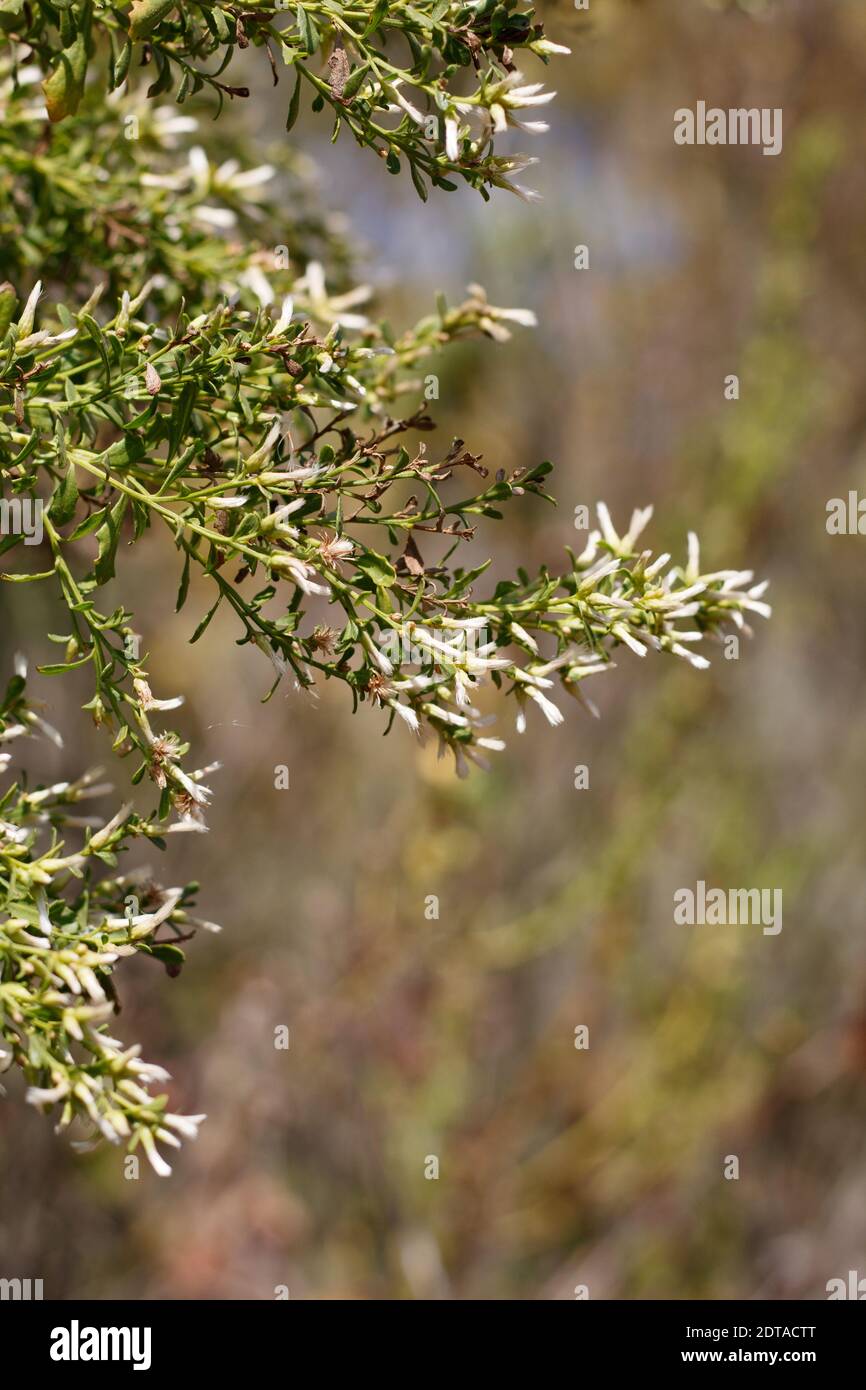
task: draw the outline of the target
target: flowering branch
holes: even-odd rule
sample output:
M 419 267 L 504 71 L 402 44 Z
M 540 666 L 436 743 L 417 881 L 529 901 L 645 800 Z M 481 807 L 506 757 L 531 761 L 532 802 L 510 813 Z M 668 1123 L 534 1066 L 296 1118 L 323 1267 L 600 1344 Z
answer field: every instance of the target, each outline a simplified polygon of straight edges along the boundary
M 287 130 L 298 117 L 302 87 L 311 95 L 313 111 L 331 110 L 334 141 L 345 128 L 359 144 L 373 150 L 396 175 L 404 159 L 420 197 L 427 198 L 429 184 L 451 190 L 458 176 L 485 195 L 491 185 L 524 192 L 509 179 L 529 162 L 522 156 L 496 156 L 492 136 L 513 126 L 532 133 L 547 127 L 519 119 L 524 110 L 545 104 L 553 97 L 537 83 L 525 83 L 515 67 L 515 53 L 526 50 L 542 60 L 570 50 L 547 40 L 531 8 L 520 9 L 520 0 L 484 0 L 471 6 L 458 0 L 355 0 L 346 6 L 331 3 L 259 4 L 250 9 L 228 4 L 176 4 L 163 0 L 136 0 L 130 5 L 74 3 L 57 8 L 8 0 L 0 17 L 0 35 L 29 47 L 45 75 L 42 86 L 50 119 L 58 122 L 78 111 L 90 72 L 97 68 L 109 91 L 122 87 L 139 68 L 144 68 L 151 99 L 172 93 L 179 104 L 206 87 L 219 100 L 249 97 L 248 87 L 223 80 L 236 51 L 252 46 L 266 51 L 275 85 L 282 67 L 292 68 L 296 79 L 288 109 Z M 467 72 L 475 85 L 464 91 Z
M 305 83 L 359 142 L 376 150 L 395 173 L 404 159 L 420 193 L 458 173 L 479 190 L 508 186 L 519 161 L 493 154 L 492 137 L 550 96 L 516 74 L 514 52 L 522 47 L 545 59 L 554 47 L 513 0 L 469 6 L 433 0 L 255 6 L 163 3 L 35 5 L 8 0 L 0 9 L 0 593 L 27 582 L 52 586 L 65 610 L 57 657 L 38 668 L 48 678 L 85 670 L 93 683 L 86 709 L 131 766 L 130 782 L 155 786 L 157 807 L 149 818 L 125 806 L 107 821 L 79 815 L 81 802 L 108 792 L 93 776 L 30 791 L 23 775 L 0 792 L 0 1038 L 29 1081 L 31 1102 L 89 1122 L 96 1138 L 143 1147 L 158 1173 L 167 1167 L 156 1146 L 194 1135 L 199 1117 L 172 1116 L 149 1088 L 166 1076 L 106 1033 L 115 1005 L 113 969 L 124 956 L 149 953 L 175 972 L 191 929 L 192 886 L 168 889 L 115 872 L 119 855 L 138 840 L 162 847 L 166 833 L 205 830 L 211 768 L 189 767 L 187 745 L 161 718 L 183 702 L 153 696 L 123 584 L 126 551 L 157 531 L 178 559 L 177 613 L 187 610 L 195 570 L 211 584 L 211 603 L 190 626 L 195 643 L 222 606 L 235 614 L 241 641 L 270 663 L 270 693 L 284 680 L 309 693 L 331 678 L 414 737 L 434 736 L 461 774 L 505 745 L 489 728 L 485 683 L 513 700 L 519 730 L 532 706 L 558 725 L 563 693 L 597 712 L 583 685 L 622 654 L 662 653 L 704 668 L 703 644 L 770 612 L 750 571 L 703 571 L 694 536 L 683 565 L 641 547 L 648 508 L 619 535 L 603 503 L 585 548 L 561 567 L 484 586 L 489 561 L 465 554 L 480 525 L 518 497 L 547 501 L 548 461 L 493 472 L 462 440 L 434 445 L 438 355 L 469 337 L 501 342 L 535 322 L 531 311 L 493 306 L 477 284 L 400 334 L 375 317 L 342 229 L 320 206 L 302 162 L 289 150 L 250 166 L 240 139 L 226 135 L 219 164 L 195 143 L 196 117 L 152 102 L 178 84 L 177 103 L 201 89 L 240 96 L 222 77 L 236 49 L 255 45 L 296 70 L 290 125 Z M 0 775 L 11 773 L 10 748 L 31 731 L 54 734 L 26 698 L 20 672 L 0 704 Z M 153 77 L 146 96 L 127 77 L 142 64 Z M 105 585 L 118 578 L 122 601 L 104 602 Z M 410 56 L 396 65 L 397 30 Z
M 84 804 L 111 792 L 94 771 L 76 780 L 28 791 L 24 783 L 14 782 L 0 794 L 0 1054 L 0 1066 L 19 1065 L 29 1084 L 26 1100 L 43 1110 L 59 1108 L 58 1129 L 66 1128 L 78 1117 L 104 1139 L 132 1150 L 140 1144 L 158 1174 L 171 1172 L 156 1143 L 179 1147 L 180 1136 L 194 1137 L 202 1116 L 180 1116 L 167 1111 L 167 1095 L 152 1095 L 149 1088 L 170 1078 L 164 1068 L 142 1061 L 138 1045 L 127 1047 L 105 1031 L 118 1006 L 111 973 L 119 959 L 138 953 L 154 957 L 176 974 L 184 959 L 180 945 L 198 926 L 213 927 L 190 916 L 195 885 L 167 890 L 139 875 L 113 876 L 106 873 L 132 841 L 142 837 L 162 845 L 165 829 L 157 820 L 140 819 L 126 804 L 105 824 L 100 818 L 80 814 Z M 0 702 L 0 775 L 10 769 L 12 748 L 29 733 L 40 729 L 56 740 L 60 738 L 26 702 L 23 669 L 13 678 Z M 77 849 L 66 848 L 67 834 L 82 841 Z

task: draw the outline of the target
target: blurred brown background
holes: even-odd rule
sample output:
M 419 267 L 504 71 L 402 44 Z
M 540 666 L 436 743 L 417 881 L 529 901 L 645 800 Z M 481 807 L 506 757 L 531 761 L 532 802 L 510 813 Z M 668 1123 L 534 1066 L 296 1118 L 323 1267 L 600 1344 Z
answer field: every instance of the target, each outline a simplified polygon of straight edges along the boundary
M 125 1181 L 117 1152 L 77 1157 L 21 1099 L 16 1077 L 0 1110 L 0 1271 L 43 1278 L 46 1298 L 270 1298 L 281 1284 L 296 1298 L 570 1298 L 579 1282 L 596 1298 L 824 1298 L 827 1279 L 866 1268 L 866 980 L 863 855 L 866 640 L 862 538 L 826 535 L 826 500 L 866 485 L 866 8 L 856 0 L 592 2 L 588 28 L 563 0 L 544 7 L 550 35 L 575 49 L 549 68 L 551 134 L 511 141 L 543 157 L 523 178 L 545 195 L 539 207 L 499 194 L 488 208 L 467 190 L 420 205 L 409 185 L 310 123 L 300 136 L 324 162 L 326 201 L 349 214 L 365 238 L 382 308 L 396 325 L 428 311 L 434 287 L 456 299 L 470 279 L 484 282 L 494 303 L 533 307 L 541 325 L 505 346 L 470 345 L 441 362 L 441 440 L 457 432 L 495 468 L 553 459 L 557 512 L 531 500 L 480 530 L 476 552 L 494 553 L 496 571 L 551 562 L 574 540 L 573 506 L 605 498 L 619 520 L 636 504 L 656 504 L 648 541 L 681 557 L 690 526 L 700 531 L 706 567 L 747 564 L 770 579 L 774 616 L 732 662 L 715 653 L 710 672 L 621 653 L 618 671 L 595 683 L 598 724 L 570 704 L 562 730 L 534 718 L 485 775 L 462 782 L 399 729 L 383 741 L 380 719 L 328 686 L 316 702 L 289 692 L 261 706 L 269 672 L 226 621 L 189 649 L 192 608 L 174 618 L 175 578 L 161 536 L 136 549 L 127 579 L 160 696 L 186 691 L 185 727 L 204 760 L 222 759 L 209 837 L 178 837 L 157 867 L 164 883 L 200 877 L 202 909 L 226 930 L 197 940 L 178 980 L 143 959 L 123 971 L 120 1031 L 173 1071 L 175 1105 L 211 1117 L 168 1180 Z M 784 152 L 675 146 L 672 112 L 697 103 L 784 108 Z M 701 878 L 722 886 L 783 888 L 784 929 L 674 927 L 671 894 Z M 42 661 L 48 598 L 31 588 L 3 642 Z M 62 727 L 79 729 L 74 685 L 43 680 L 34 687 Z M 283 105 L 235 117 L 259 122 L 262 147 L 281 136 Z M 79 740 L 44 765 L 52 778 L 81 768 Z M 109 746 L 94 732 L 88 758 L 110 763 Z M 724 377 L 740 375 L 740 401 L 723 400 Z M 290 766 L 291 790 L 273 790 L 278 763 Z M 573 789 L 577 763 L 590 766 L 590 790 Z M 572 268 L 578 243 L 590 246 L 590 270 Z M 290 1051 L 273 1048 L 277 1025 L 291 1028 Z M 728 1154 L 740 1156 L 740 1180 L 723 1179 Z M 590 1049 L 575 1051 L 574 1028 L 589 1026 Z M 425 920 L 427 895 L 440 897 L 439 921 Z M 426 1156 L 439 1157 L 439 1181 L 425 1180 Z

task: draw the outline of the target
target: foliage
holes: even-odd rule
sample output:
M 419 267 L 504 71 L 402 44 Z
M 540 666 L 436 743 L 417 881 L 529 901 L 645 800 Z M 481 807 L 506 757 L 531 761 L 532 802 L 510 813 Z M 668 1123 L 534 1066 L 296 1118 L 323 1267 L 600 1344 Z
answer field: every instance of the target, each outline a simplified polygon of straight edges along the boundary
M 237 616 L 239 641 L 267 657 L 274 677 L 306 691 L 331 678 L 418 736 L 434 735 L 461 772 L 501 747 L 476 699 L 486 680 L 514 699 L 520 729 L 532 704 L 554 725 L 563 721 L 554 688 L 593 709 L 582 682 L 610 668 L 616 649 L 665 652 L 703 668 L 695 645 L 768 610 L 749 571 L 702 571 L 695 537 L 681 566 L 638 545 L 651 510 L 636 511 L 622 536 L 600 503 L 598 528 L 558 574 L 523 572 L 477 595 L 486 564 L 460 558 L 482 518 L 495 520 L 514 497 L 547 498 L 547 461 L 492 476 L 462 440 L 431 449 L 436 354 L 469 335 L 507 341 L 513 325 L 532 327 L 531 312 L 492 306 L 479 286 L 400 334 L 365 311 L 369 290 L 352 282 L 352 250 L 323 211 L 296 156 L 249 168 L 240 147 L 218 164 L 198 146 L 177 148 L 197 121 L 147 104 L 126 82 L 141 60 L 157 70 L 148 94 L 234 91 L 200 64 L 251 43 L 282 55 L 357 136 L 397 166 L 404 155 L 416 186 L 458 172 L 482 191 L 514 170 L 491 152 L 491 133 L 543 95 L 513 73 L 514 48 L 550 49 L 515 6 L 300 6 L 282 29 L 280 7 L 10 4 L 0 14 L 8 45 L 0 142 L 0 221 L 4 234 L 0 312 L 0 467 L 5 522 L 0 554 L 21 561 L 3 580 L 57 585 L 67 612 L 65 631 L 48 635 L 60 658 L 39 667 L 46 677 L 86 669 L 94 686 L 86 707 L 131 767 L 131 783 L 154 783 L 159 803 L 148 818 L 125 806 L 105 823 L 79 819 L 76 804 L 106 790 L 92 777 L 30 792 L 23 776 L 4 793 L 0 829 L 0 1028 L 39 1105 L 61 1105 L 61 1124 L 79 1114 L 112 1142 L 142 1143 L 158 1173 L 168 1170 L 155 1145 L 195 1131 L 198 1120 L 168 1115 L 146 1087 L 165 1076 L 106 1035 L 117 959 L 141 951 L 179 969 L 193 891 L 106 874 L 133 841 L 204 828 L 211 769 L 186 768 L 187 745 L 155 718 L 182 702 L 153 697 L 122 578 L 126 552 L 157 529 L 177 554 L 177 612 L 186 609 L 194 569 L 212 584 L 212 604 L 190 624 L 194 643 L 223 605 Z M 0 739 L 12 745 L 41 725 L 18 673 L 0 711 Z M 36 500 L 44 538 L 38 568 L 24 565 L 26 538 L 13 519 Z M 442 116 L 442 149 L 430 145 L 413 102 L 425 98 Z M 292 189 L 295 214 L 288 233 L 267 200 L 271 186 Z M 32 91 L 40 71 L 18 60 L 28 45 L 42 71 L 50 123 Z M 477 74 L 474 94 L 457 98 L 452 81 L 467 64 Z M 401 70 L 386 57 L 399 30 L 413 63 Z M 373 114 L 392 106 L 400 120 L 386 134 Z M 480 118 L 481 135 L 468 136 L 462 117 Z M 107 69 L 112 96 L 98 89 L 100 64 Z M 310 64 L 328 54 L 326 79 Z
M 493 134 L 521 123 L 520 112 L 551 99 L 537 84 L 522 84 L 515 66 L 515 55 L 524 49 L 543 59 L 565 49 L 548 41 L 530 9 L 521 11 L 518 0 L 485 0 L 473 5 L 446 0 L 420 0 L 415 4 L 377 0 L 353 3 L 257 4 L 253 10 L 227 4 L 175 4 L 162 0 L 139 0 L 124 6 L 95 3 L 28 4 L 26 0 L 3 0 L 0 27 L 10 39 L 29 45 L 44 71 L 43 90 L 50 119 L 57 122 L 77 112 L 84 97 L 89 68 L 97 67 L 108 91 L 116 90 L 145 68 L 150 98 L 172 93 L 179 104 L 206 87 L 218 100 L 249 97 L 249 88 L 221 80 L 236 51 L 252 46 L 266 50 L 276 85 L 281 65 L 292 69 L 295 79 L 286 125 L 290 130 L 298 114 L 302 84 L 311 92 L 313 109 L 332 112 L 334 140 L 345 126 L 359 144 L 373 150 L 397 174 L 404 159 L 420 196 L 427 197 L 428 183 L 451 189 L 456 175 L 484 194 L 489 186 L 509 187 L 509 176 L 524 166 L 524 159 L 494 155 Z M 394 53 L 393 39 L 399 38 L 402 53 Z

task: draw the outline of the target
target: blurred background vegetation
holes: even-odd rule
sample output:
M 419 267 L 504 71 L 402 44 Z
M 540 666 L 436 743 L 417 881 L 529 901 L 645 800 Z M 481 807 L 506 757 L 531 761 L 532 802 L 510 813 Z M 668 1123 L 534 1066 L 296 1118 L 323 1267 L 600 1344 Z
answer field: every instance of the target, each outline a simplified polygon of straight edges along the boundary
M 173 1072 L 175 1108 L 209 1112 L 200 1140 L 179 1156 L 173 1179 L 124 1180 L 121 1154 L 75 1155 L 21 1099 L 14 1077 L 0 1112 L 0 1252 L 4 1273 L 44 1278 L 46 1298 L 270 1298 L 281 1284 L 296 1298 L 572 1298 L 579 1283 L 595 1298 L 824 1298 L 827 1279 L 866 1268 L 864 1180 L 866 1031 L 863 850 L 866 636 L 862 604 L 863 540 L 825 534 L 826 500 L 866 486 L 866 105 L 866 8 L 857 0 L 591 1 L 589 23 L 565 0 L 543 6 L 550 35 L 575 51 L 549 69 L 551 134 L 534 139 L 539 207 L 499 193 L 488 208 L 467 189 L 420 205 L 409 184 L 308 122 L 290 137 L 322 165 L 322 198 L 360 230 L 380 308 L 398 326 L 428 312 L 435 288 L 456 300 L 469 280 L 484 282 L 494 303 L 533 307 L 541 326 L 503 346 L 467 344 L 440 362 L 440 442 L 458 433 L 496 469 L 553 459 L 557 511 L 531 499 L 480 530 L 475 549 L 501 572 L 553 561 L 575 537 L 573 507 L 605 497 L 617 521 L 638 504 L 656 504 L 647 542 L 681 557 L 690 526 L 701 534 L 705 567 L 746 564 L 772 580 L 773 621 L 730 662 L 718 650 L 709 673 L 621 653 L 618 672 L 594 684 L 600 723 L 571 706 L 559 731 L 534 718 L 486 774 L 458 783 L 450 765 L 365 710 L 353 719 L 343 690 L 261 699 L 270 679 L 219 621 L 190 649 L 191 616 L 173 616 L 176 576 L 157 537 L 130 553 L 127 587 L 142 617 L 155 691 L 188 694 L 185 724 L 202 761 L 222 759 L 209 837 L 176 837 L 157 867 L 164 883 L 201 878 L 203 913 L 225 923 L 223 936 L 197 939 L 179 979 L 140 959 L 120 976 L 124 1031 Z M 772 160 L 754 148 L 680 148 L 672 140 L 674 109 L 707 104 L 784 108 L 784 154 Z M 700 878 L 716 885 L 782 887 L 785 929 L 674 927 L 672 892 Z M 27 586 L 28 607 L 4 608 L 4 665 L 17 647 L 39 662 L 50 598 Z M 285 91 L 233 109 L 261 151 L 282 140 Z M 52 779 L 111 758 L 95 730 L 91 746 L 41 755 Z M 75 728 L 75 684 L 33 683 L 61 727 Z M 291 790 L 274 790 L 274 765 L 289 765 Z M 723 399 L 727 374 L 740 375 L 740 401 Z M 590 269 L 574 270 L 574 246 L 589 246 Z M 727 1154 L 740 1156 L 739 1181 L 722 1176 Z M 574 790 L 575 765 L 589 766 L 590 789 Z M 291 1028 L 290 1050 L 273 1047 L 278 1024 Z M 426 1156 L 439 1157 L 439 1181 L 425 1179 Z M 589 1027 L 589 1050 L 574 1049 L 577 1026 Z M 429 894 L 439 895 L 439 920 L 424 917 Z

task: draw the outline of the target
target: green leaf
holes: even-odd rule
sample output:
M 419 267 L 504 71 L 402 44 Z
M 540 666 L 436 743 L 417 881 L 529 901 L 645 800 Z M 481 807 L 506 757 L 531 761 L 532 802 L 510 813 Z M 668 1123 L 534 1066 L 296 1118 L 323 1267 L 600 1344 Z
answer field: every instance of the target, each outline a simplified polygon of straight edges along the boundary
M 302 4 L 298 4 L 296 14 L 299 37 L 307 54 L 316 53 L 321 41 L 318 30 L 313 20 Z
M 179 445 L 186 433 L 199 387 L 195 381 L 191 381 L 184 386 L 176 402 L 171 418 L 168 435 L 169 441 L 167 463 L 172 460 Z
M 96 530 L 102 525 L 107 515 L 107 508 L 100 508 L 82 521 L 71 534 L 68 539 L 74 541 L 82 538 Z
M 0 287 L 0 339 L 4 336 L 16 312 L 18 297 L 12 285 L 8 282 L 4 282 Z
M 343 88 L 342 97 L 344 101 L 350 101 L 359 90 L 369 70 L 370 66 L 369 62 L 364 62 L 363 64 L 355 68 L 350 74 Z
M 377 0 L 369 21 L 362 35 L 362 39 L 367 39 L 379 26 L 390 8 L 390 0 Z
M 426 202 L 428 198 L 428 190 L 420 171 L 413 160 L 410 164 L 410 173 L 413 184 L 422 201 Z
M 94 569 L 94 576 L 98 586 L 103 584 L 115 577 L 115 558 L 120 535 L 121 522 L 127 506 L 128 498 L 124 493 L 111 509 L 104 523 L 97 532 L 98 554 Z
M 132 53 L 132 44 L 128 40 L 121 49 L 114 64 L 111 76 L 114 89 L 122 85 L 128 75 Z
M 93 657 L 92 651 L 88 651 L 85 656 L 71 662 L 55 663 L 37 666 L 38 672 L 43 675 L 53 675 L 62 674 L 85 665 L 92 661 Z
M 65 475 L 58 483 L 52 496 L 50 511 L 51 518 L 56 525 L 64 525 L 73 518 L 77 504 L 79 495 L 76 479 L 74 464 L 70 461 L 67 466 Z
M 137 40 L 147 37 L 167 14 L 175 8 L 176 0 L 134 0 L 130 12 L 129 34 L 131 39 Z
M 455 597 L 463 593 L 491 564 L 491 560 L 488 559 L 475 568 L 463 573 L 458 571 L 455 577 L 455 581 L 450 591 L 450 595 Z
M 175 612 L 180 612 L 186 601 L 189 589 L 190 573 L 190 554 L 188 550 L 185 556 L 185 560 L 177 596 Z
M 299 111 L 301 84 L 301 74 L 298 72 L 295 85 L 289 106 L 286 124 L 286 130 L 290 131 L 293 127 L 297 119 Z
M 368 550 L 354 561 L 355 568 L 365 575 L 378 587 L 389 587 L 395 583 L 397 576 L 395 568 L 389 559 L 373 551 Z
M 117 470 L 137 461 L 143 456 L 146 451 L 144 442 L 140 436 L 136 434 L 127 433 L 107 449 L 103 456 L 104 463 L 110 470 Z
M 87 35 L 82 31 L 77 36 L 72 45 L 61 52 L 56 69 L 41 83 L 50 121 L 57 122 L 76 113 L 83 93 L 87 67 Z
M 177 976 L 185 961 L 185 954 L 179 947 L 171 943 L 155 943 L 151 942 L 140 948 L 157 959 L 164 964 L 168 973 L 173 976 Z
M 98 350 L 105 370 L 106 380 L 110 380 L 111 374 L 111 365 L 104 339 L 103 331 L 98 324 L 89 313 L 82 312 L 79 316 L 79 321 L 84 327 L 94 342 Z
M 197 642 L 209 625 L 222 600 L 221 592 L 215 603 L 198 625 L 193 635 L 190 639 L 190 644 Z

